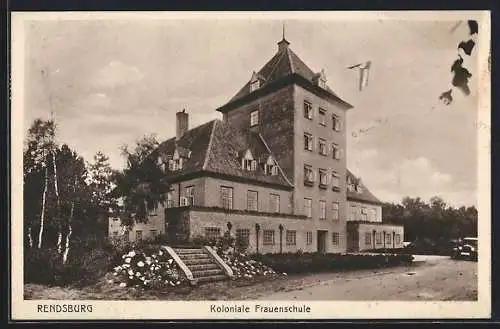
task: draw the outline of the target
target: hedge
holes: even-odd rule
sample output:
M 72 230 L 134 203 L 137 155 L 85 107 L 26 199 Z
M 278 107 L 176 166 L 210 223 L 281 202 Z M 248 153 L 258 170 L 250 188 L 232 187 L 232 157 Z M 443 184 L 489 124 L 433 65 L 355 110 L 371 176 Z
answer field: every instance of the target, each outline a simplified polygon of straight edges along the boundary
M 397 254 L 374 255 L 335 254 L 311 253 L 304 253 L 300 254 L 294 253 L 285 253 L 283 254 L 266 254 L 252 255 L 252 259 L 257 260 L 277 271 L 292 274 L 301 273 L 327 272 L 360 269 L 367 269 L 391 267 L 411 264 L 414 256 L 406 254 L 396 255 Z

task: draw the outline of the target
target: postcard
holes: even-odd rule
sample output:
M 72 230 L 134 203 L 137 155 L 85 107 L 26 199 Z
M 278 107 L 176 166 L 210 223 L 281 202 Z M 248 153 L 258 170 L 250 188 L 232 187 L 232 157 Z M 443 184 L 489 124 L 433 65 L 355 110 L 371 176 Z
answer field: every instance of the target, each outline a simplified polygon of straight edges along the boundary
M 490 13 L 486 11 L 324 12 L 12 12 L 11 206 L 10 235 L 12 320 L 74 320 L 287 319 L 395 319 L 490 318 L 491 309 L 490 246 L 490 79 Z

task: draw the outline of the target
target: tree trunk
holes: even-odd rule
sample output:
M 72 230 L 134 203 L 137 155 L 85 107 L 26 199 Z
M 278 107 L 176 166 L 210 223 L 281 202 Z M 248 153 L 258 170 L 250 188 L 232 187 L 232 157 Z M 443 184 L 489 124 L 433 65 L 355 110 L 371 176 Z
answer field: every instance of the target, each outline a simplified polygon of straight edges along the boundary
M 42 200 L 42 208 L 40 221 L 40 225 L 38 241 L 38 249 L 41 249 L 42 245 L 42 241 L 44 228 L 44 219 L 45 215 L 46 199 L 48 184 L 48 167 L 46 164 L 45 171 L 45 179 L 43 195 Z
M 68 232 L 66 236 L 65 249 L 63 255 L 63 264 L 66 264 L 69 252 L 70 246 L 70 240 L 72 233 L 72 225 L 71 225 L 74 214 L 75 199 L 76 187 L 77 179 L 75 176 L 75 179 L 73 189 L 73 198 L 70 212 L 70 216 L 68 222 Z
M 28 235 L 29 247 L 32 248 L 33 246 L 32 232 L 31 227 L 28 227 Z
M 55 150 L 52 150 L 53 171 L 54 181 L 54 186 L 57 204 L 56 205 L 56 214 L 58 222 L 58 227 L 59 229 L 58 234 L 57 245 L 57 249 L 59 253 L 62 253 L 62 229 L 60 213 L 60 199 L 58 187 L 57 170 L 57 168 Z

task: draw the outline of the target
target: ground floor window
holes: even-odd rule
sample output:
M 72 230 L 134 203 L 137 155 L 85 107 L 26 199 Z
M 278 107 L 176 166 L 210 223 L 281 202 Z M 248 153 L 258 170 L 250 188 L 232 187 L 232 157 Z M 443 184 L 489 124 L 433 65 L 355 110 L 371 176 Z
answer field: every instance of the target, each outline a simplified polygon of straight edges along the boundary
M 142 240 L 142 230 L 137 230 L 136 233 L 136 241 L 138 241 Z
M 335 245 L 339 245 L 340 235 L 338 232 L 333 232 L 332 235 L 332 244 Z
M 289 245 L 296 245 L 296 231 L 294 230 L 287 230 L 286 233 L 286 244 Z
M 382 244 L 382 234 L 381 232 L 377 232 L 376 235 L 376 243 L 377 245 Z
M 395 237 L 395 244 L 399 245 L 401 242 L 400 234 L 396 234 Z
M 263 244 L 266 245 L 274 245 L 275 243 L 275 231 L 273 230 L 264 230 L 263 233 Z
M 313 238 L 313 233 L 309 231 L 310 232 L 306 232 L 306 243 L 307 245 L 311 245 L 313 241 L 312 242 Z
M 365 233 L 365 245 L 370 245 L 372 244 L 371 239 L 371 233 Z
M 389 233 L 387 234 L 386 235 L 386 245 L 390 245 L 392 243 L 391 240 L 391 234 Z
M 236 243 L 239 245 L 248 246 L 249 244 L 249 240 L 250 230 L 248 229 L 237 229 L 236 232 Z
M 215 240 L 219 238 L 221 234 L 221 229 L 217 227 L 206 227 L 205 230 L 205 238 L 207 238 L 209 240 Z
M 157 236 L 157 230 L 150 230 L 150 236 L 153 237 Z

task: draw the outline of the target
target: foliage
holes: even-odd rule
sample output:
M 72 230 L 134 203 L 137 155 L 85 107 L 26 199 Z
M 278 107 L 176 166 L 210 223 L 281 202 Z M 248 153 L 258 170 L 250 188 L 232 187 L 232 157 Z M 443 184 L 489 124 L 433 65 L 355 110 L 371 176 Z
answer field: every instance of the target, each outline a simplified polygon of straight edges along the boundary
M 311 273 L 359 269 L 367 269 L 406 265 L 412 263 L 413 256 L 405 254 L 399 255 L 394 254 L 374 255 L 350 254 L 336 254 L 314 253 L 303 253 L 299 255 L 295 253 L 285 253 L 281 254 L 263 254 L 253 255 L 252 258 L 263 263 L 277 271 L 288 273 Z
M 51 248 L 25 248 L 24 255 L 24 283 L 35 283 L 49 285 L 68 285 L 72 284 L 81 285 L 85 285 L 95 283 L 109 271 L 114 258 L 113 249 L 104 242 L 98 243 L 90 239 L 88 240 L 78 240 L 74 242 L 72 255 L 66 264 L 62 264 L 62 256 L 55 247 Z
M 405 236 L 404 240 L 418 243 L 428 241 L 429 243 L 446 244 L 451 240 L 467 236 L 477 236 L 477 211 L 475 207 L 464 207 L 456 208 L 449 206 L 439 197 L 434 197 L 427 203 L 418 198 L 405 197 L 400 204 L 395 204 L 387 203 L 383 205 L 384 220 L 397 224 L 404 225 L 405 231 Z
M 153 251 L 147 251 L 139 249 L 133 249 L 122 256 L 122 260 L 120 264 L 114 268 L 114 275 L 116 278 L 114 282 L 120 284 L 121 287 L 134 286 L 149 288 L 164 288 L 168 286 L 176 287 L 188 282 L 184 274 L 176 263 L 168 254 L 168 253 L 160 248 Z
M 120 215 L 122 222 L 126 225 L 132 225 L 136 222 L 147 222 L 149 213 L 165 202 L 165 196 L 169 186 L 164 181 L 164 173 L 158 164 L 154 155 L 159 143 L 154 135 L 150 135 L 136 141 L 135 147 L 132 150 L 127 146 L 122 147 L 122 153 L 127 161 L 127 167 L 121 172 L 116 173 L 115 178 L 116 187 L 113 192 L 115 197 L 123 199 L 123 208 Z

